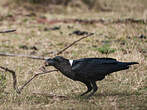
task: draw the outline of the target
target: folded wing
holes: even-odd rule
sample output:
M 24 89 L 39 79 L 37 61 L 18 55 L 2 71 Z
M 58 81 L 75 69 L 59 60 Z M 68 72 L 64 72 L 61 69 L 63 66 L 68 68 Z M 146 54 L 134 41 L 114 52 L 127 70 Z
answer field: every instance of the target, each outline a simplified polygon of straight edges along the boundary
M 85 59 L 74 60 L 73 63 L 72 67 L 72 71 L 79 75 L 81 76 L 79 77 L 83 77 L 96 79 L 100 78 L 100 79 L 106 76 L 106 75 L 111 73 L 114 72 L 125 69 L 128 69 L 129 67 L 129 66 L 117 61 L 116 59 L 108 58 L 83 58 Z

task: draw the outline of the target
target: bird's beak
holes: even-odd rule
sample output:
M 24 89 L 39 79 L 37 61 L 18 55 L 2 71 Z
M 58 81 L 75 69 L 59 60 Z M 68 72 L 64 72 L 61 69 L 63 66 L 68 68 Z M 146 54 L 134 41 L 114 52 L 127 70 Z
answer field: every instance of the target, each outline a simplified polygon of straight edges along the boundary
M 50 58 L 46 60 L 44 64 L 44 66 L 53 66 L 54 62 L 52 58 L 51 60 Z
M 44 62 L 44 66 L 49 66 L 49 64 L 47 60 Z

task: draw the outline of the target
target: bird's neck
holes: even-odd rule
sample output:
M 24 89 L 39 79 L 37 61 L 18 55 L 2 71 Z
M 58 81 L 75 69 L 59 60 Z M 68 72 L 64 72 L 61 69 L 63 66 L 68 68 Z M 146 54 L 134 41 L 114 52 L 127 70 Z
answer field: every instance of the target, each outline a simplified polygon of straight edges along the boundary
M 73 72 L 72 71 L 71 65 L 70 65 L 69 61 L 67 62 L 62 62 L 61 64 L 55 65 L 55 68 L 59 70 L 62 74 L 74 80 L 74 76 L 75 77 Z

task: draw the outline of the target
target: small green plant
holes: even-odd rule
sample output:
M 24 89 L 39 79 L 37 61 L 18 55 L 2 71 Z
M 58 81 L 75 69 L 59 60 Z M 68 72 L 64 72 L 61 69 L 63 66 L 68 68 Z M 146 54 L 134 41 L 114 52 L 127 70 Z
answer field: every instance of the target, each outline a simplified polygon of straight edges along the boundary
M 113 53 L 117 50 L 113 48 L 112 47 L 111 49 L 109 45 L 103 45 L 102 47 L 98 48 L 98 51 L 103 54 L 108 54 Z

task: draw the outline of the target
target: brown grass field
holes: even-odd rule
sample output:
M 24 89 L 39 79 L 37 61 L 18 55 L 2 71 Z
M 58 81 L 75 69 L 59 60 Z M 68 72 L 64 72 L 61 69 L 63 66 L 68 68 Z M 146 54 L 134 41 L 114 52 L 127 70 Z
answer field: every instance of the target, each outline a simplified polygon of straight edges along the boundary
M 22 94 L 18 94 L 14 91 L 12 83 L 12 77 L 10 73 L 0 70 L 0 110 L 147 110 L 147 4 L 146 0 L 124 0 L 122 3 L 121 0 L 104 0 L 102 4 L 107 4 L 111 11 L 87 10 L 84 4 L 82 7 L 75 7 L 51 6 L 47 8 L 35 5 L 32 7 L 28 4 L 23 4 L 19 5 L 8 1 L 4 1 L 0 0 L 0 31 L 10 29 L 15 29 L 18 31 L 11 33 L 6 33 L 4 34 L 0 33 L 0 52 L 4 52 L 49 57 L 54 57 L 48 52 L 58 51 L 81 37 L 76 35 L 68 35 L 75 30 L 93 32 L 94 35 L 79 42 L 60 55 L 70 59 L 77 59 L 87 57 L 111 57 L 121 61 L 134 61 L 139 62 L 139 65 L 133 65 L 130 69 L 111 74 L 112 75 L 106 77 L 103 81 L 97 82 L 99 88 L 95 95 L 89 99 L 78 96 L 87 89 L 85 86 L 79 82 L 75 82 L 65 77 L 59 72 L 55 72 L 39 76 L 23 89 Z M 18 57 L 4 57 L 0 56 L 0 66 L 6 67 L 15 71 L 17 75 L 18 85 L 20 86 L 38 71 L 38 68 L 42 65 L 44 61 Z M 65 19 L 80 19 L 97 20 L 102 19 L 107 22 L 99 22 L 91 24 L 90 23 L 68 22 L 61 22 Z M 106 45 L 109 45 L 109 48 L 115 49 L 115 52 L 106 55 L 99 52 L 99 49 Z M 44 28 L 51 28 L 56 26 L 60 26 L 60 30 L 47 30 Z M 130 21 L 125 23 L 125 20 L 129 18 L 137 20 L 134 22 Z M 54 94 L 57 96 L 50 97 L 50 94 Z M 48 67 L 48 70 L 53 69 L 52 67 Z M 115 22 L 119 19 L 123 21 Z M 62 21 L 58 23 L 57 19 Z M 51 20 L 55 20 L 54 22 L 50 22 Z M 38 49 L 34 49 L 35 46 Z M 63 96 L 65 97 L 58 97 Z

